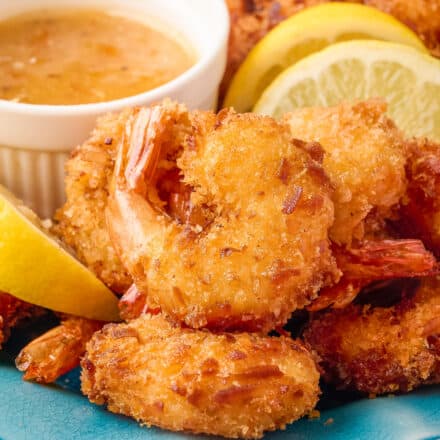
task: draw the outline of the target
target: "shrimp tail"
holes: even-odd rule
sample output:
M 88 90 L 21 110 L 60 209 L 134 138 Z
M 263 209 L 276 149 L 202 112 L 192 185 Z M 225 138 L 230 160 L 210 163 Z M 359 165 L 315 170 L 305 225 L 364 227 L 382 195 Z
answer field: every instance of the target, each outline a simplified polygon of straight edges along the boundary
M 373 280 L 397 278 L 416 277 L 432 275 L 438 272 L 438 266 L 435 257 L 424 246 L 421 240 L 407 239 L 405 240 L 390 240 L 372 241 L 364 242 L 360 248 L 347 249 L 337 248 L 334 253 L 339 267 L 347 279 L 354 280 Z
M 400 278 L 408 278 L 428 276 L 439 273 L 439 266 L 434 256 L 426 249 L 420 240 L 406 239 L 408 240 L 385 240 L 364 242 L 361 247 L 349 249 L 335 246 L 333 250 L 337 263 L 343 274 L 341 280 L 335 285 L 322 289 L 318 298 L 308 307 L 308 311 L 318 311 L 329 307 L 336 308 L 343 308 L 353 301 L 362 289 L 373 281 Z
M 115 183 L 118 188 L 134 191 L 142 196 L 146 197 L 148 185 L 153 178 L 160 157 L 161 147 L 159 140 L 162 138 L 167 126 L 164 122 L 164 109 L 160 106 L 156 106 L 149 108 L 136 108 L 126 124 L 124 134 L 120 144 L 115 165 Z
M 50 383 L 55 381 L 59 377 L 79 365 L 80 359 L 85 351 L 86 344 L 90 339 L 94 332 L 102 328 L 103 323 L 81 318 L 68 318 L 58 326 L 50 330 L 34 340 L 22 349 L 16 359 L 16 365 L 18 369 L 24 373 L 23 379 L 28 380 L 34 380 L 41 383 Z

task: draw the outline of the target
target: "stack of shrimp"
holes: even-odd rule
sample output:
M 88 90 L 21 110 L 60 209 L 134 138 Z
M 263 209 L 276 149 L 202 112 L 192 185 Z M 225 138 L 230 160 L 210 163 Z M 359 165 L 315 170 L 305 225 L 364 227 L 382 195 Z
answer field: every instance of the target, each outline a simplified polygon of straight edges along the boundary
M 106 404 L 110 410 L 130 415 L 142 422 L 170 429 L 215 434 L 231 437 L 260 437 L 264 431 L 283 427 L 313 409 L 319 396 L 319 375 L 312 356 L 302 343 L 287 336 L 269 337 L 268 332 L 286 323 L 292 311 L 311 303 L 323 286 L 334 283 L 341 276 L 331 252 L 328 230 L 335 219 L 330 182 L 322 168 L 322 149 L 318 144 L 302 142 L 293 138 L 287 125 L 257 115 L 240 115 L 226 109 L 217 114 L 210 112 L 190 112 L 182 105 L 167 102 L 147 109 L 135 109 L 113 118 L 124 120 L 119 132 L 109 136 L 104 124 L 115 125 L 106 118 L 88 142 L 79 148 L 71 162 L 69 178 L 76 179 L 74 195 L 84 196 L 78 189 L 91 175 L 84 172 L 90 152 L 98 148 L 111 163 L 104 193 L 91 192 L 105 204 L 100 214 L 108 245 L 114 250 L 121 266 L 129 274 L 131 285 L 121 300 L 122 314 L 129 324 L 110 324 L 90 340 L 83 362 L 82 388 L 93 402 Z M 83 225 L 84 206 L 70 192 L 67 204 L 58 214 L 60 235 L 67 234 L 73 246 L 76 232 L 71 218 Z M 97 203 L 93 196 L 84 198 L 86 203 Z M 106 266 L 105 255 L 99 266 Z M 82 226 L 78 233 L 88 234 Z
M 184 106 L 169 101 L 147 108 L 132 109 L 102 117 L 88 140 L 76 148 L 66 166 L 66 204 L 56 213 L 54 231 L 111 290 L 122 295 L 119 306 L 124 323 L 108 324 L 62 315 L 60 324 L 24 348 L 15 362 L 28 379 L 48 383 L 78 365 L 82 357 L 82 390 L 92 401 L 145 423 L 173 430 L 248 438 L 260 438 L 265 431 L 278 429 L 312 411 L 319 399 L 319 378 L 337 387 L 372 394 L 407 391 L 424 384 L 440 382 L 440 281 L 436 257 L 440 257 L 440 147 L 426 139 L 407 139 L 387 116 L 383 101 L 372 100 L 326 108 L 299 109 L 280 120 L 249 114 L 241 115 L 225 109 L 217 113 L 187 110 Z M 252 46 L 280 21 L 302 9 L 330 0 L 227 0 L 232 22 L 227 69 L 221 88 L 221 94 Z M 436 57 L 440 55 L 439 1 L 416 0 L 408 7 L 407 0 L 352 0 L 377 7 L 413 28 Z M 0 347 L 13 327 L 41 310 L 0 292 Z M 296 340 L 283 328 L 294 311 L 307 309 L 309 320 Z
M 82 355 L 82 389 L 92 402 L 105 405 L 112 411 L 132 416 L 141 423 L 178 431 L 248 438 L 260 438 L 265 431 L 279 429 L 313 410 L 319 398 L 319 377 L 338 386 L 373 394 L 409 390 L 421 384 L 440 382 L 440 283 L 435 255 L 439 255 L 440 147 L 424 139 L 406 139 L 386 114 L 386 104 L 378 99 L 328 108 L 299 109 L 279 121 L 252 114 L 238 114 L 228 108 L 217 113 L 190 110 L 169 100 L 148 108 L 138 108 L 103 117 L 89 139 L 75 150 L 67 165 L 67 202 L 56 214 L 55 232 L 77 252 L 78 258 L 115 291 L 123 294 L 120 303 L 122 323 L 105 325 L 68 317 L 56 328 L 24 348 L 16 362 L 31 380 L 50 381 L 76 364 Z M 283 328 L 295 310 L 308 309 L 310 318 L 300 339 L 293 340 Z M 358 295 L 383 296 L 396 289 L 396 279 L 399 292 L 394 301 L 382 301 L 388 307 L 359 302 Z

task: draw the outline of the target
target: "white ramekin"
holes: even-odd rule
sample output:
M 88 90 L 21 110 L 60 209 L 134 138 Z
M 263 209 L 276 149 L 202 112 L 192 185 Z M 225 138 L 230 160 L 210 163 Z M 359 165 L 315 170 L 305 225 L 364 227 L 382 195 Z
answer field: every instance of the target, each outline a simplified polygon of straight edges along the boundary
M 42 8 L 99 8 L 155 25 L 175 36 L 180 36 L 190 44 L 197 54 L 197 63 L 177 78 L 153 90 L 130 97 L 103 103 L 65 106 L 33 105 L 0 100 L 0 182 L 22 199 L 42 217 L 50 217 L 56 208 L 62 204 L 64 197 L 64 163 L 72 148 L 86 139 L 94 125 L 98 115 L 131 106 L 144 105 L 169 97 L 185 103 L 191 108 L 209 109 L 215 107 L 218 87 L 225 68 L 229 20 L 228 12 L 223 0 L 16 0 L 0 2 L 0 20 L 13 15 Z

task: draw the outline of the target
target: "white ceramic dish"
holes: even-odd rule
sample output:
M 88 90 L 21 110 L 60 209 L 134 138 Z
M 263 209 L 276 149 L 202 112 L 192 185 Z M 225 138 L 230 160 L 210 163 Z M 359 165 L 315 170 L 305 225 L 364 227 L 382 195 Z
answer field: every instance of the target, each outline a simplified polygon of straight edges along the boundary
M 0 182 L 21 198 L 41 216 L 48 218 L 63 201 L 64 163 L 71 149 L 86 139 L 94 125 L 98 115 L 131 106 L 146 105 L 170 97 L 185 103 L 191 108 L 210 109 L 216 105 L 218 86 L 224 72 L 229 28 L 229 16 L 223 0 L 16 0 L 0 2 L 0 20 L 24 12 L 46 8 L 98 8 L 154 25 L 176 36 L 180 35 L 190 44 L 197 54 L 197 63 L 177 78 L 153 90 L 130 97 L 103 103 L 65 106 L 33 105 L 0 100 Z

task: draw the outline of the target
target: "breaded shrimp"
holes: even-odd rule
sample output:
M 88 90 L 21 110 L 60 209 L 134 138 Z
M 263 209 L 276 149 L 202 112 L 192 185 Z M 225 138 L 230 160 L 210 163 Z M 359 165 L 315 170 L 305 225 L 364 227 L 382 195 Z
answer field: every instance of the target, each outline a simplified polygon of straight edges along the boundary
M 109 287 L 116 292 L 122 293 L 131 285 L 131 278 L 123 268 L 114 250 L 109 238 L 105 222 L 105 209 L 107 205 L 108 185 L 113 170 L 115 149 L 119 142 L 128 116 L 128 111 L 117 115 L 107 115 L 99 119 L 96 127 L 88 140 L 74 150 L 66 165 L 66 176 L 65 180 L 67 200 L 65 204 L 55 215 L 56 223 L 52 231 L 75 251 L 78 258 L 91 270 Z
M 370 232 L 366 228 L 368 216 L 376 216 L 383 220 L 392 218 L 395 210 L 406 189 L 405 164 L 409 154 L 409 149 L 401 133 L 390 119 L 385 116 L 386 104 L 381 100 L 372 99 L 352 104 L 346 103 L 327 108 L 318 107 L 299 109 L 284 116 L 283 121 L 289 124 L 292 136 L 301 138 L 307 141 L 318 141 L 325 151 L 323 166 L 334 185 L 335 221 L 330 230 L 330 238 L 339 245 L 350 246 L 353 241 L 367 239 Z
M 355 389 L 368 393 L 380 394 L 399 391 L 405 392 L 423 384 L 440 382 L 440 278 L 425 278 L 413 297 L 405 298 L 397 305 L 387 308 L 354 305 L 314 316 L 304 334 L 304 339 L 318 355 L 325 380 L 342 388 Z
M 316 311 L 330 306 L 338 308 L 343 307 L 353 300 L 361 288 L 375 280 L 405 277 L 419 277 L 436 273 L 436 261 L 432 254 L 425 249 L 420 236 L 412 235 L 413 240 L 398 240 L 389 238 L 386 221 L 398 218 L 399 203 L 406 194 L 407 186 L 405 167 L 412 151 L 411 142 L 405 140 L 402 134 L 390 119 L 385 116 L 386 105 L 381 99 L 372 99 L 352 104 L 344 103 L 328 108 L 306 108 L 284 115 L 283 120 L 289 124 L 294 137 L 301 135 L 305 140 L 317 140 L 325 151 L 323 165 L 334 186 L 335 220 L 329 234 L 334 244 L 333 251 L 343 276 L 339 284 L 324 289 L 308 309 Z
M 402 201 L 398 219 L 395 223 L 395 227 L 403 236 L 422 239 L 426 246 L 432 250 L 437 257 L 440 257 L 440 144 L 432 142 L 426 139 L 415 139 L 410 144 L 410 148 L 411 154 L 406 167 L 408 182 L 407 190 L 405 196 Z
M 231 27 L 228 50 L 228 61 L 226 71 L 221 85 L 220 96 L 223 97 L 233 76 L 252 48 L 263 37 L 275 26 L 283 20 L 308 7 L 330 2 L 328 0 L 226 0 L 230 12 L 231 22 Z M 348 2 L 359 3 L 374 7 L 393 16 L 408 26 L 416 32 L 434 56 L 440 57 L 440 0 L 353 0 Z
M 211 112 L 188 112 L 184 106 L 168 102 L 148 108 L 134 109 L 126 125 L 124 138 L 120 146 L 108 203 L 107 220 L 111 238 L 125 267 L 133 277 L 136 288 L 147 296 L 150 307 L 158 307 L 177 322 L 196 328 L 267 331 L 285 323 L 293 310 L 303 307 L 315 298 L 320 288 L 339 276 L 329 248 L 328 229 L 333 221 L 333 205 L 330 199 L 330 184 L 321 166 L 322 151 L 319 145 L 292 139 L 288 127 L 267 117 L 224 110 L 217 115 Z
M 206 331 L 187 329 L 173 326 L 161 316 L 145 315 L 127 324 L 110 324 L 94 335 L 87 347 L 87 351 L 82 363 L 82 390 L 93 403 L 106 404 L 110 411 L 130 416 L 144 424 L 157 426 L 175 431 L 211 434 L 234 438 L 261 438 L 264 431 L 280 429 L 313 409 L 317 401 L 319 393 L 319 375 L 311 356 L 301 343 L 285 337 L 276 338 L 258 336 L 253 334 L 212 334 Z

